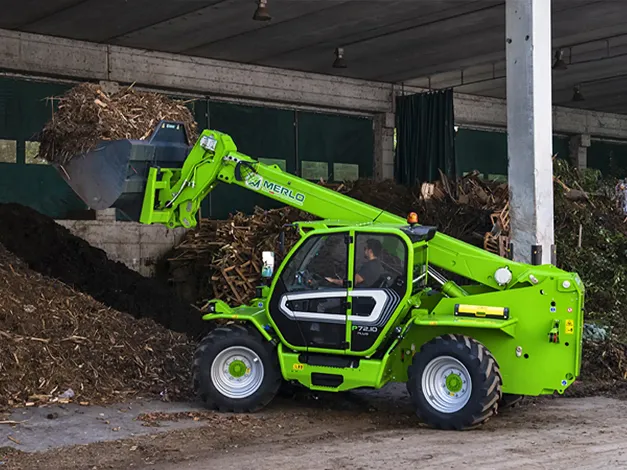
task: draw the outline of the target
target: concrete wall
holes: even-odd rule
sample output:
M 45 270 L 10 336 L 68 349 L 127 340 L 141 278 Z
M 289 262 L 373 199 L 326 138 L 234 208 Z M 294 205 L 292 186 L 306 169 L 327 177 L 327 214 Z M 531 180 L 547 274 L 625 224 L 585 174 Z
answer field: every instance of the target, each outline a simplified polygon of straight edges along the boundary
M 69 80 L 96 80 L 125 83 L 135 83 L 138 88 L 162 89 L 192 96 L 234 100 L 271 106 L 292 106 L 349 114 L 356 113 L 375 117 L 375 175 L 380 179 L 391 178 L 394 172 L 393 128 L 394 124 L 394 97 L 399 94 L 421 92 L 423 88 L 301 72 L 129 48 L 11 31 L 0 29 L 0 69 L 7 73 L 46 76 Z M 553 129 L 556 134 L 627 140 L 627 116 L 559 107 L 553 107 Z M 455 124 L 478 129 L 507 129 L 506 100 L 455 93 Z
M 74 235 L 84 239 L 93 246 L 104 250 L 111 260 L 122 262 L 132 269 L 145 276 L 153 276 L 155 272 L 155 263 L 184 237 L 186 230 L 179 228 L 171 230 L 162 226 L 152 225 L 145 225 L 133 222 L 120 222 L 107 217 L 103 217 L 96 220 L 57 220 L 56 222 L 65 227 Z
M 341 112 L 356 112 L 374 115 L 394 112 L 394 96 L 401 93 L 412 93 L 425 90 L 420 88 L 295 71 L 164 53 L 18 32 L 0 29 L 0 69 L 11 72 L 75 79 L 101 80 L 125 83 L 135 83 L 139 86 L 185 91 L 197 95 L 211 97 L 231 97 L 252 102 L 299 105 Z M 627 116 L 558 107 L 553 107 L 554 133 L 579 134 L 618 139 L 627 139 Z M 456 120 L 459 124 L 506 128 L 506 100 L 455 93 Z

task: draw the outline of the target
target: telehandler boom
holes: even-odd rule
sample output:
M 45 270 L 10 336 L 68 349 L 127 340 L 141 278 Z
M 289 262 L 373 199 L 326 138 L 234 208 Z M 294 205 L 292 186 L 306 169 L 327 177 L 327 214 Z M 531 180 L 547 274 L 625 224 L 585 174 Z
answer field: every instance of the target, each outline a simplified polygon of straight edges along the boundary
M 181 124 L 160 122 L 150 141 L 120 141 L 104 143 L 95 151 L 75 159 L 61 174 L 90 207 L 123 207 L 131 213 L 133 197 L 141 196 L 140 223 L 193 228 L 201 202 L 219 183 L 234 184 L 315 215 L 323 220 L 296 224 L 301 237 L 274 273 L 273 253 L 264 253 L 266 281 L 250 304 L 232 307 L 219 300 L 211 301 L 205 321 L 231 320 L 213 329 L 199 344 L 192 363 L 195 390 L 207 406 L 221 411 L 257 411 L 271 401 L 284 381 L 321 391 L 343 391 L 361 388 L 379 389 L 391 381 L 405 383 L 419 418 L 434 428 L 463 430 L 482 424 L 497 412 L 498 408 L 520 396 L 562 393 L 580 375 L 584 290 L 580 277 L 550 265 L 534 266 L 508 260 L 417 224 L 414 213 L 405 219 L 290 174 L 239 152 L 230 136 L 214 130 L 205 130 L 190 150 Z M 450 272 L 467 280 L 461 286 L 444 276 Z

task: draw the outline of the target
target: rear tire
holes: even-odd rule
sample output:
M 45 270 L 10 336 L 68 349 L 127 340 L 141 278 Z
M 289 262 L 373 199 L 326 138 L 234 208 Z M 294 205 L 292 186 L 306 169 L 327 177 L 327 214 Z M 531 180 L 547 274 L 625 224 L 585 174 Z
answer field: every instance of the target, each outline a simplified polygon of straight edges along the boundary
M 416 354 L 408 370 L 408 390 L 417 415 L 421 420 L 433 428 L 451 430 L 462 430 L 475 428 L 487 422 L 497 411 L 502 395 L 502 378 L 495 359 L 481 343 L 467 336 L 449 334 L 437 337 L 422 346 L 420 352 Z
M 277 394 L 282 381 L 276 350 L 273 345 L 262 337 L 257 330 L 236 324 L 219 327 L 213 330 L 199 343 L 194 355 L 192 369 L 194 391 L 208 408 L 225 412 L 255 412 L 266 406 Z

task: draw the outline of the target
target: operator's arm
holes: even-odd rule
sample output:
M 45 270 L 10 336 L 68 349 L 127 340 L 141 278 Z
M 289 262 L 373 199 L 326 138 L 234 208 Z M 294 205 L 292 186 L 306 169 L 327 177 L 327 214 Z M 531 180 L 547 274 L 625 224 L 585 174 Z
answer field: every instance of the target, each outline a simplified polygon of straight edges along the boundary
M 344 281 L 340 279 L 328 277 L 325 277 L 326 280 L 331 283 L 337 285 L 342 285 Z M 355 279 L 356 286 L 362 283 L 363 283 L 364 279 L 363 278 L 360 274 L 356 274 Z

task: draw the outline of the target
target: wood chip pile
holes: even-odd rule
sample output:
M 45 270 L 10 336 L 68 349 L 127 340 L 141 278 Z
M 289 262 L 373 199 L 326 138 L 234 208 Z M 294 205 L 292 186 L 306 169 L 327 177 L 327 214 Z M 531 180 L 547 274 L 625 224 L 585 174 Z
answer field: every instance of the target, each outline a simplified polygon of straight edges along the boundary
M 57 280 L 45 277 L 29 269 L 25 263 L 0 245 L 0 366 L 0 408 L 14 406 L 33 406 L 51 402 L 62 403 L 70 401 L 85 404 L 107 403 L 121 400 L 134 395 L 173 398 L 189 397 L 190 378 L 189 367 L 194 345 L 185 335 L 172 332 L 148 319 L 137 320 L 130 315 L 110 309 L 86 295 L 73 290 Z
M 180 121 L 184 123 L 191 142 L 195 141 L 198 136 L 197 125 L 191 112 L 182 101 L 174 100 L 160 94 L 138 91 L 131 87 L 123 88 L 112 94 L 106 93 L 98 84 L 83 83 L 71 89 L 58 99 L 58 109 L 38 136 L 41 143 L 38 157 L 53 163 L 64 164 L 74 157 L 93 149 L 100 140 L 133 139 L 143 140 L 150 137 L 156 124 L 161 120 Z

